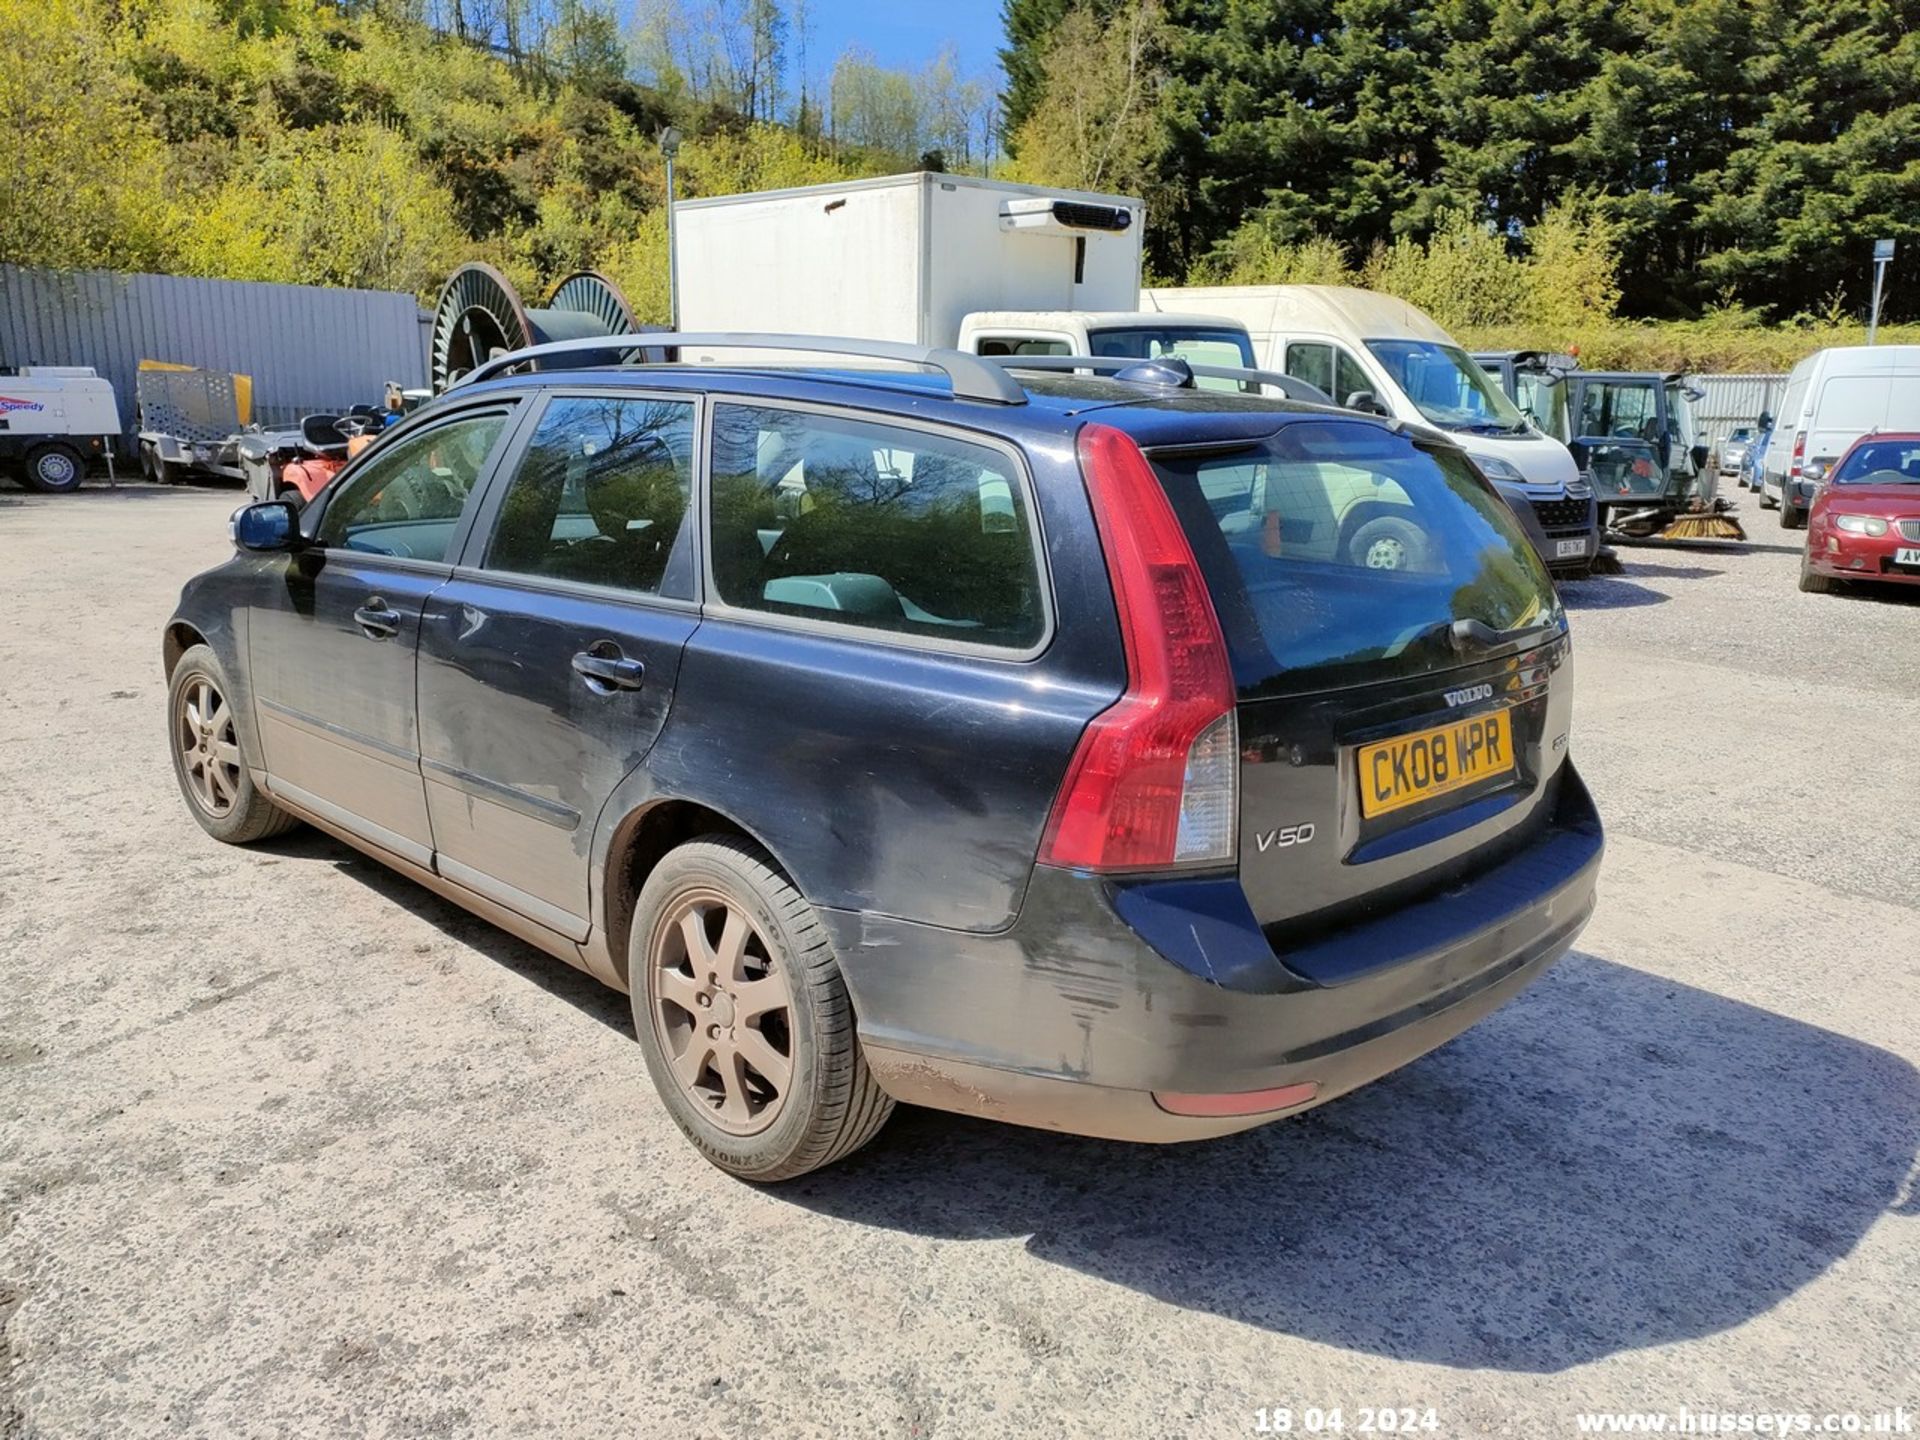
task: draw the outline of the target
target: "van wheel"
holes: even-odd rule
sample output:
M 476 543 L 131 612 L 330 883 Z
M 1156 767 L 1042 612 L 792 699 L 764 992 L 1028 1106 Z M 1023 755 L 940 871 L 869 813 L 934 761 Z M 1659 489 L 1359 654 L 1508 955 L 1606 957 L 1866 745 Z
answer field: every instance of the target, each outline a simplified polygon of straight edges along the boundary
M 27 452 L 24 471 L 27 482 L 33 488 L 44 493 L 66 493 L 78 488 L 85 476 L 85 461 L 79 452 L 64 444 L 50 443 L 36 446 Z
M 188 648 L 176 665 L 169 683 L 169 746 L 178 783 L 195 819 L 209 835 L 228 844 L 245 844 L 276 836 L 294 828 L 300 822 L 254 786 L 235 723 L 228 682 L 212 649 L 204 644 Z
M 1759 504 L 1761 509 L 1773 509 L 1778 507 L 1778 503 L 1765 491 L 1764 483 L 1756 489 L 1759 496 Z
M 277 491 L 274 498 L 278 501 L 293 505 L 297 509 L 303 508 L 307 502 L 305 498 L 297 488 L 292 486 L 285 486 Z
M 893 1102 L 874 1081 L 859 1048 L 851 1002 L 818 915 L 761 848 L 737 837 L 715 834 L 672 850 L 651 872 L 638 898 L 629 936 L 629 975 L 635 1026 L 653 1083 L 681 1131 L 714 1165 L 742 1179 L 764 1183 L 790 1179 L 840 1160 L 873 1139 L 892 1112 Z
M 1350 563 L 1368 568 L 1391 570 L 1410 570 L 1424 566 L 1427 548 L 1426 537 L 1417 525 L 1398 517 L 1383 516 L 1367 521 L 1355 530 L 1348 543 Z
M 1784 497 L 1779 505 L 1780 515 L 1780 527 L 1784 530 L 1797 530 L 1805 527 L 1807 512 L 1799 509 L 1788 499 Z

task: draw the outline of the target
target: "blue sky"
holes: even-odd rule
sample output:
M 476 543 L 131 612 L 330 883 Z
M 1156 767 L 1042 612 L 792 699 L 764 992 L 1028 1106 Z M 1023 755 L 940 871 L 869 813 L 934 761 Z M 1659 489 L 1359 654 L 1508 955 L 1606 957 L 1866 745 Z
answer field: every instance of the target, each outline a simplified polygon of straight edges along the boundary
M 883 65 L 912 68 L 925 63 L 949 40 L 956 46 L 963 75 L 984 75 L 998 83 L 998 50 L 1003 40 L 999 0 L 838 0 L 807 0 L 810 11 L 808 69 L 823 78 L 835 60 L 848 46 L 858 45 L 870 50 Z

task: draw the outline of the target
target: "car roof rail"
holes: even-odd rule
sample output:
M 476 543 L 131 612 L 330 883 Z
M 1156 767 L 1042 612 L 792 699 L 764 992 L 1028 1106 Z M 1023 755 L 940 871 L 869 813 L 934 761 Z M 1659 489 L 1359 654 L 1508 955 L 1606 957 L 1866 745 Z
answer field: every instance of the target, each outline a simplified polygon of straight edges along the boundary
M 748 332 L 682 332 L 664 331 L 572 339 L 531 346 L 488 359 L 453 382 L 449 389 L 498 377 L 526 366 L 539 369 L 539 361 L 567 356 L 704 347 L 732 349 L 776 350 L 883 360 L 935 370 L 947 376 L 954 398 L 1006 405 L 1027 404 L 1027 393 L 1003 368 L 982 357 L 947 348 L 855 338 Z
M 1008 369 L 1068 373 L 1084 372 L 1137 384 L 1154 384 L 1146 369 L 1156 362 L 1138 356 L 1101 356 L 1068 355 L 1014 356 L 983 357 L 990 362 Z M 1273 387 L 1292 400 L 1341 409 L 1333 398 L 1310 383 L 1280 372 L 1252 368 L 1195 363 L 1180 361 L 1193 377 L 1228 379 Z M 1137 376 L 1125 376 L 1120 372 L 1140 370 Z

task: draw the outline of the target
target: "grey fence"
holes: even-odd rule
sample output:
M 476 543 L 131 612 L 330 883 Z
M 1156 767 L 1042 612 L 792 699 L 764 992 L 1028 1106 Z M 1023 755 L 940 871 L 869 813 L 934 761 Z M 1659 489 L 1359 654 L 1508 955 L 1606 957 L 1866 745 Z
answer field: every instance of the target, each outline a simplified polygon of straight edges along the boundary
M 1705 398 L 1693 406 L 1696 423 L 1706 444 L 1716 447 L 1737 427 L 1755 427 L 1762 412 L 1776 412 L 1788 377 L 1784 374 L 1711 374 L 1688 376 L 1689 381 L 1706 392 Z
M 378 403 L 388 379 L 413 388 L 427 385 L 426 327 L 430 319 L 409 294 L 92 271 L 59 272 L 0 265 L 0 365 L 89 365 L 114 384 L 126 438 L 134 433 L 137 366 L 142 358 L 247 374 L 253 381 L 253 419 L 268 424 L 286 424 L 307 413 L 341 410 L 354 403 Z

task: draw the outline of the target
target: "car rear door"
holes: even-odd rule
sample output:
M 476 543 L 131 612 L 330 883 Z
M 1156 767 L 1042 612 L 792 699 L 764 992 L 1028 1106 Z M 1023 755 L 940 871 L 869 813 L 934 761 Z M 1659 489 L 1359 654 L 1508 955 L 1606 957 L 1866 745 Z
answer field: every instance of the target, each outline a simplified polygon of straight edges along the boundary
M 269 789 L 416 865 L 430 863 L 432 840 L 420 770 L 415 704 L 415 669 L 421 616 L 427 597 L 452 575 L 451 559 L 471 524 L 478 483 L 505 444 L 514 412 L 511 402 L 494 401 L 459 410 L 402 435 L 370 456 L 322 499 L 310 548 L 262 562 L 277 568 L 249 615 L 248 657 Z
M 1150 451 L 1206 576 L 1235 670 L 1240 759 L 1239 872 L 1249 905 L 1282 953 L 1324 930 L 1465 877 L 1512 850 L 1549 807 L 1569 742 L 1570 682 L 1564 620 L 1549 578 L 1506 506 L 1452 447 L 1430 448 L 1367 421 L 1317 420 L 1291 423 L 1265 441 L 1240 447 Z
M 1040 518 L 1086 517 L 1077 479 L 1039 495 L 1024 455 L 1002 437 L 910 416 L 742 398 L 713 401 L 708 584 L 703 625 L 687 649 L 680 695 L 652 768 L 663 786 L 733 817 L 765 843 L 815 905 L 979 932 L 1003 929 L 1017 916 L 1054 797 L 1085 725 L 1118 696 L 1105 577 L 1096 553 L 1063 537 L 1049 556 Z
M 540 400 L 481 509 L 460 565 L 424 608 L 418 685 L 421 762 L 438 870 L 453 880 L 573 940 L 589 932 L 589 853 L 595 822 L 614 787 L 643 763 L 668 714 L 686 641 L 699 622 L 691 495 L 700 402 L 683 396 L 585 388 L 552 392 Z

